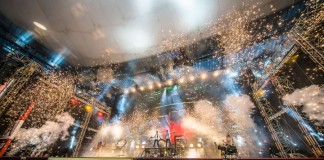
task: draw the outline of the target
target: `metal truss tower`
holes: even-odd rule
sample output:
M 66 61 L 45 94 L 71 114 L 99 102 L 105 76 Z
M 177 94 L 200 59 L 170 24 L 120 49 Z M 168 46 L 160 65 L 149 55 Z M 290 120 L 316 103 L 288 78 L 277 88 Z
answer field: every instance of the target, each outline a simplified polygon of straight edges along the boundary
M 304 135 L 304 137 L 308 143 L 311 148 L 314 155 L 316 155 L 316 157 L 320 157 L 323 156 L 323 152 L 319 144 L 315 138 L 314 138 L 306 127 L 304 123 L 304 121 L 302 117 L 299 113 L 296 107 L 289 104 L 286 104 L 286 108 L 281 111 L 277 113 L 277 116 L 281 116 L 280 115 L 285 113 L 286 112 L 290 112 L 290 114 L 296 121 L 297 122 L 300 129 Z M 272 78 L 271 77 L 271 81 L 274 86 L 279 94 L 280 98 L 281 98 L 285 95 L 293 92 L 295 89 L 288 79 L 283 76 L 276 76 Z
M 19 68 L 13 75 L 13 76 L 10 78 L 15 80 L 13 84 L 8 91 L 0 100 L 0 116 L 2 116 L 5 111 L 9 106 L 16 98 L 19 92 L 32 76 L 35 72 L 42 72 L 42 68 L 43 69 L 40 65 L 26 57 L 20 53 L 16 51 L 13 52 L 8 54 L 7 58 L 11 58 L 20 62 L 24 64 L 23 67 Z
M 80 136 L 79 134 L 78 139 L 78 140 L 75 147 L 72 157 L 77 157 L 79 156 L 79 152 L 81 148 L 83 140 L 87 130 L 89 123 L 93 113 L 93 110 L 92 110 L 86 113 L 86 115 L 85 120 L 82 125 L 83 126 L 85 127 L 81 130 Z
M 323 1 L 319 0 L 310 0 L 308 6 L 301 16 L 295 24 L 295 25 L 291 30 L 288 36 L 296 42 L 304 52 L 308 54 L 313 61 L 318 64 L 321 70 L 324 70 L 324 54 L 323 56 L 324 48 L 324 32 L 322 26 L 323 28 L 324 18 L 324 5 Z
M 254 98 L 258 108 L 259 108 L 262 115 L 271 134 L 277 148 L 278 148 L 280 156 L 284 158 L 287 158 L 289 153 L 292 153 L 293 151 L 292 147 L 290 141 L 291 143 L 290 137 L 285 134 L 282 128 L 278 119 L 271 117 L 275 114 L 270 104 L 266 98 L 258 95 L 257 92 L 254 92 L 253 95 Z
M 71 98 L 77 99 L 79 101 L 85 104 L 87 104 L 91 105 L 97 110 L 108 115 L 110 115 L 110 109 L 108 108 L 103 107 L 104 105 L 96 101 L 88 95 L 84 93 L 83 97 L 71 94 L 69 94 L 66 92 L 64 92 L 65 88 L 63 88 L 46 80 L 40 79 L 41 82 L 45 84 L 49 87 L 51 87 L 57 90 L 59 90 L 59 93 L 61 93 L 59 102 L 60 102 L 57 108 L 56 113 L 58 114 L 62 113 L 65 107 L 68 103 Z M 79 152 L 82 146 L 82 143 L 84 139 L 85 133 L 86 135 L 87 130 L 96 131 L 97 133 L 97 130 L 88 127 L 89 125 L 90 120 L 93 114 L 93 109 L 85 114 L 85 117 L 83 123 L 78 127 L 82 128 L 80 134 L 76 137 L 78 137 L 74 151 L 72 156 L 75 157 L 79 156 Z
M 260 96 L 258 93 L 260 91 L 270 82 L 274 85 L 281 99 L 285 94 L 293 92 L 294 88 L 290 82 L 286 78 L 275 76 L 278 72 L 291 57 L 301 49 L 310 56 L 313 61 L 319 66 L 321 70 L 324 70 L 323 45 L 323 30 L 321 29 L 324 19 L 324 11 L 323 2 L 316 0 L 310 0 L 308 6 L 304 12 L 298 20 L 293 28 L 288 34 L 288 37 L 293 40 L 294 40 L 295 44 L 282 60 L 277 66 L 272 66 L 268 72 L 268 76 L 266 78 L 262 79 L 255 83 L 253 85 L 254 98 L 266 122 L 266 123 L 279 151 L 281 156 L 286 157 L 288 156 L 288 153 L 292 151 L 290 145 L 284 137 L 281 126 L 276 119 L 285 113 L 289 112 L 296 121 L 305 138 L 312 150 L 313 154 L 317 157 L 323 156 L 323 152 L 315 138 L 314 138 L 303 124 L 304 120 L 303 119 L 294 106 L 288 105 L 280 111 L 276 113 L 273 112 L 270 105 L 266 98 Z

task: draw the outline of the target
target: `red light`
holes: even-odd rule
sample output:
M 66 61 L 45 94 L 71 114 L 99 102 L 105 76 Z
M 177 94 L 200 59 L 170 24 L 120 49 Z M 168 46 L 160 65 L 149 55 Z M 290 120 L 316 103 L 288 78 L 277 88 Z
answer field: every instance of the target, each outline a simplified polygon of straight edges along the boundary
M 77 105 L 79 102 L 77 99 L 73 98 L 70 99 L 72 100 L 70 100 L 72 105 Z
M 96 114 L 100 117 L 103 117 L 105 115 L 101 112 L 99 112 Z

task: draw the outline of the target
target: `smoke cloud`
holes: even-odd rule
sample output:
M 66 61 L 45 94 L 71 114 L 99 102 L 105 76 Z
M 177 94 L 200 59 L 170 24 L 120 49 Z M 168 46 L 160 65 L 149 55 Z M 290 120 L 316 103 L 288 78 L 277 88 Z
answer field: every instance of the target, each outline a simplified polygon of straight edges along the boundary
M 55 142 L 59 139 L 63 141 L 66 140 L 67 136 L 69 136 L 68 129 L 72 126 L 74 122 L 74 118 L 69 114 L 65 112 L 65 113 L 55 116 L 56 122 L 52 121 L 46 121 L 44 125 L 39 128 L 33 128 L 25 129 L 21 128 L 15 138 L 15 142 L 14 142 L 8 155 L 12 156 L 13 155 L 19 151 L 27 146 L 36 146 L 35 148 L 41 152 L 42 150 L 46 150 L 46 147 Z
M 324 115 L 323 117 L 324 111 L 324 93 L 318 85 L 310 85 L 312 86 L 305 87 L 301 89 L 296 89 L 293 93 L 289 94 L 286 94 L 283 98 L 284 103 L 296 106 L 300 106 L 303 105 L 302 110 L 304 112 L 308 115 L 311 120 L 315 120 L 317 125 L 324 125 Z
M 232 95 L 227 95 L 224 101 L 223 102 L 225 106 L 226 111 L 230 113 L 229 115 L 232 120 L 238 125 L 245 128 L 254 128 L 255 126 L 255 124 L 250 116 L 253 111 L 253 110 L 255 107 L 249 96 L 245 94 L 241 95 L 231 94 Z

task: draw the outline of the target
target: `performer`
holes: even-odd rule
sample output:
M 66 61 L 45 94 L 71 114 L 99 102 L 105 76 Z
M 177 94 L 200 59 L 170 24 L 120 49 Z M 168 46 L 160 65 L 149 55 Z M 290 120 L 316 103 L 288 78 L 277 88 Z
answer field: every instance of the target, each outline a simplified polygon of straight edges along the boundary
M 99 141 L 95 149 L 97 151 L 96 154 L 97 157 L 101 155 L 100 151 L 101 153 L 101 150 L 102 146 L 103 148 L 103 144 L 100 140 L 100 143 Z
M 169 144 L 170 147 L 172 145 L 170 139 L 170 134 L 168 130 L 166 130 L 166 147 L 168 147 L 168 142 Z
M 154 138 L 154 143 L 153 147 L 155 147 L 156 143 L 158 148 L 159 148 L 159 142 L 160 138 L 158 134 L 158 131 L 156 131 L 156 133 L 154 137 L 151 138 Z
M 175 132 L 169 133 L 168 129 L 167 131 L 166 129 L 166 147 L 168 147 L 168 143 L 170 148 L 172 145 L 170 139 L 170 134 L 173 134 Z
M 235 145 L 233 143 L 233 140 L 229 134 L 227 134 L 226 139 L 225 145 L 231 146 Z

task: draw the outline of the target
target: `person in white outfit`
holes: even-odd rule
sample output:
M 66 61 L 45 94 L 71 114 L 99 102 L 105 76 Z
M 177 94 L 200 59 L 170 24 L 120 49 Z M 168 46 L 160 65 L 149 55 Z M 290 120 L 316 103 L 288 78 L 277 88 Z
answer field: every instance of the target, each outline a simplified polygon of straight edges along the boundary
M 170 148 L 172 145 L 170 140 L 170 136 L 171 132 L 170 134 L 168 130 L 166 130 L 166 147 L 168 147 L 168 143 Z
M 154 140 L 154 144 L 153 146 L 154 148 L 156 144 L 159 149 L 159 142 L 160 138 L 157 130 L 156 133 L 154 137 L 153 136 Z

